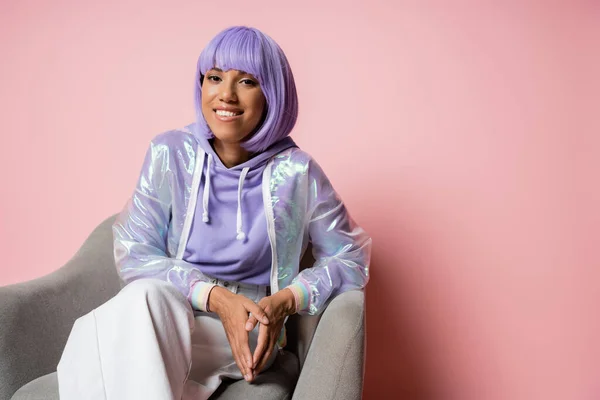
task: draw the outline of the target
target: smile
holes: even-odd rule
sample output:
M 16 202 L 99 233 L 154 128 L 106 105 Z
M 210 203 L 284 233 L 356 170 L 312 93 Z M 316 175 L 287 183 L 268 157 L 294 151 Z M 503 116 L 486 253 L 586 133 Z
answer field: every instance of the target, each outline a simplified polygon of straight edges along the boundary
M 236 111 L 218 110 L 214 110 L 216 119 L 222 122 L 232 122 L 237 120 L 241 118 L 243 111 Z
M 218 116 L 225 117 L 232 117 L 237 116 L 242 114 L 244 112 L 235 112 L 223 110 L 217 110 L 215 111 Z

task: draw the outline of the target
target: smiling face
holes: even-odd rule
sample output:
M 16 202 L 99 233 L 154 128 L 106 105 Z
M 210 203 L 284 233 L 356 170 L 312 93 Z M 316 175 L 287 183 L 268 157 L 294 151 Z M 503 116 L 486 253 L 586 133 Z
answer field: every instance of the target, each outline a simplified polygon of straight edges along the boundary
M 206 71 L 202 85 L 202 112 L 207 123 L 216 139 L 228 144 L 240 144 L 259 126 L 265 110 L 266 100 L 257 79 L 252 75 L 242 71 L 232 69 L 225 72 L 216 67 Z

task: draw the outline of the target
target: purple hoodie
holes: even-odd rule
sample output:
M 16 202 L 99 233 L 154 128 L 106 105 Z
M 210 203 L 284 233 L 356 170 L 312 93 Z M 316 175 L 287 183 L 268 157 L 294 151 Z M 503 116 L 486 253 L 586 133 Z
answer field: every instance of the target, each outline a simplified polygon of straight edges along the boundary
M 267 225 L 263 202 L 262 175 L 268 160 L 285 149 L 296 146 L 291 138 L 286 137 L 246 162 L 231 168 L 225 167 L 206 138 L 200 137 L 199 141 L 208 158 L 205 162 L 199 189 L 198 198 L 188 240 L 183 257 L 185 261 L 196 264 L 203 273 L 211 277 L 232 281 L 263 285 L 269 285 L 272 259 L 271 248 L 267 232 Z

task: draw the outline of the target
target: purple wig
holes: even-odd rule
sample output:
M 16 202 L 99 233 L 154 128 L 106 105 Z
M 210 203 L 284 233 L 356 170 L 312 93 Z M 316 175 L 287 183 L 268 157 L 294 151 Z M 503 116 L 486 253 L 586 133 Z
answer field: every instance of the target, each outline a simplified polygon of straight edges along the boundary
M 289 135 L 296 122 L 298 113 L 298 101 L 294 78 L 290 66 L 284 53 L 274 40 L 257 29 L 248 27 L 237 26 L 228 28 L 221 32 L 210 41 L 198 58 L 195 81 L 195 104 L 198 129 L 198 134 L 210 138 L 214 137 L 202 113 L 202 95 L 201 86 L 206 72 L 216 66 L 224 71 L 232 69 L 240 70 L 256 76 L 266 100 L 266 113 L 261 123 L 252 136 L 243 143 L 243 147 L 250 152 L 259 152 L 263 151 L 273 144 Z

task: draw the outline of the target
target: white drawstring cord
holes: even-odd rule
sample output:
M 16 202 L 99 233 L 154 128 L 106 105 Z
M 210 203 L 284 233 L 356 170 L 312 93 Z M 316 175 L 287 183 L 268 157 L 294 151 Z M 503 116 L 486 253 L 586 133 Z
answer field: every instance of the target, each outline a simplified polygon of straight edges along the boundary
M 246 166 L 242 171 L 240 176 L 238 188 L 238 197 L 237 220 L 237 227 L 236 232 L 237 234 L 236 239 L 242 241 L 246 240 L 246 236 L 242 229 L 242 217 L 241 200 L 243 184 L 246 176 L 249 170 Z
M 236 231 L 236 239 L 242 241 L 246 240 L 246 236 L 242 229 L 243 229 L 241 200 L 244 181 L 249 170 L 249 167 L 244 167 L 240 175 L 238 189 L 238 199 Z M 208 154 L 207 171 L 203 194 L 203 213 L 202 218 L 203 222 L 208 223 L 209 221 L 209 214 L 208 209 L 209 203 L 210 185 L 211 181 L 210 174 L 213 158 L 211 154 Z
M 208 158 L 206 178 L 204 187 L 203 196 L 203 213 L 202 218 L 203 222 L 208 223 L 209 221 L 208 205 L 209 203 L 210 180 L 210 172 L 212 164 L 212 155 L 208 153 Z

